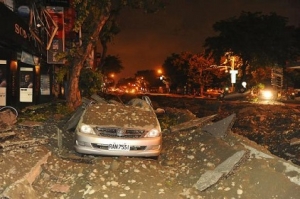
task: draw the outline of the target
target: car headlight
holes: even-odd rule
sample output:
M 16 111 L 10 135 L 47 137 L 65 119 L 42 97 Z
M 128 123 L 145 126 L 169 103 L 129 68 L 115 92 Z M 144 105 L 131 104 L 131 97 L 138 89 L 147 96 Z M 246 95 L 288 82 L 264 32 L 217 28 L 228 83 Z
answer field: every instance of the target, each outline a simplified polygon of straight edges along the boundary
M 262 97 L 265 99 L 272 99 L 273 98 L 273 94 L 272 91 L 268 90 L 263 90 L 262 93 Z
M 152 129 L 144 136 L 147 137 L 158 137 L 162 134 L 161 133 L 159 130 L 155 129 Z
M 85 125 L 85 124 L 81 126 L 80 127 L 80 132 L 84 133 L 95 134 L 92 128 L 93 127 L 88 126 L 90 125 Z

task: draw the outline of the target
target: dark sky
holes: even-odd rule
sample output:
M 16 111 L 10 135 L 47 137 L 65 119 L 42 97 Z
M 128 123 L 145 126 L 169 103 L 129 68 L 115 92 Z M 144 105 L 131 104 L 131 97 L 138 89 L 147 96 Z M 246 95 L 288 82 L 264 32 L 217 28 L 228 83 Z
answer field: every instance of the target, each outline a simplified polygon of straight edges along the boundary
M 300 26 L 300 0 L 170 0 L 165 9 L 155 14 L 145 14 L 138 10 L 123 10 L 118 19 L 118 22 L 121 28 L 121 32 L 115 37 L 113 41 L 108 47 L 108 54 L 118 56 L 122 62 L 124 69 L 121 74 L 117 75 L 117 79 L 124 77 L 133 77 L 137 70 L 157 69 L 162 65 L 165 59 L 173 53 L 180 53 L 184 51 L 188 51 L 194 53 L 198 53 L 202 52 L 205 38 L 216 35 L 211 26 L 216 22 L 221 20 L 225 20 L 231 17 L 240 15 L 242 11 L 251 12 L 261 12 L 266 15 L 274 12 L 289 19 L 289 25 Z

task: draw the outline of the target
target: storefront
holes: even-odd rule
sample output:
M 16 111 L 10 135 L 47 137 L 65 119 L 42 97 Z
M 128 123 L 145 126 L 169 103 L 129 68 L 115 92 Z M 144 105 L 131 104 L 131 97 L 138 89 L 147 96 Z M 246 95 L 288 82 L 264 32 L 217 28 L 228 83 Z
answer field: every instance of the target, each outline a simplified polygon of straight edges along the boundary
M 18 15 L 7 8 L 4 4 L 0 3 L 0 18 L 1 16 L 0 25 L 1 29 L 0 30 L 0 106 L 10 105 L 19 106 L 25 106 L 38 103 L 42 93 L 49 101 L 51 96 L 50 87 L 51 70 L 47 69 L 51 66 L 41 61 L 46 55 L 38 49 L 42 49 L 38 42 L 32 37 L 28 26 Z M 42 75 L 41 71 L 46 71 L 46 75 Z M 41 70 L 42 66 L 45 69 Z

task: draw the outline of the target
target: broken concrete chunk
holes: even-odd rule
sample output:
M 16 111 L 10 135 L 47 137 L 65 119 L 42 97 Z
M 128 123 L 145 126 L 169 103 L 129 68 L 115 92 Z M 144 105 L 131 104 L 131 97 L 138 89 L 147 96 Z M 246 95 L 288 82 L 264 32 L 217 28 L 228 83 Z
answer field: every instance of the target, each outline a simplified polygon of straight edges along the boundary
M 66 184 L 55 184 L 51 187 L 51 191 L 61 193 L 68 193 L 70 190 L 70 186 Z
M 19 126 L 26 127 L 39 127 L 43 126 L 43 123 L 41 122 L 31 121 L 25 120 L 27 121 L 24 121 L 18 124 Z
M 107 103 L 105 99 L 95 94 L 94 94 L 90 97 L 97 102 L 102 103 Z M 89 100 L 85 98 L 82 99 L 86 100 L 82 102 L 84 103 L 88 103 Z
M 209 124 L 203 127 L 202 130 L 211 134 L 216 137 L 225 137 L 230 130 L 233 124 L 236 117 L 236 114 L 233 114 L 217 122 L 212 123 L 214 124 Z
M 10 109 L 6 109 L 2 111 L 0 111 L 0 131 L 5 131 L 12 128 L 10 127 L 15 124 L 17 121 L 17 117 Z
M 48 143 L 48 139 L 34 139 L 36 138 L 28 140 L 22 141 L 16 141 L 0 143 L 0 152 L 6 151 L 15 150 L 23 148 L 27 148 L 41 145 L 46 144 Z
M 207 171 L 203 174 L 202 174 L 200 178 L 193 187 L 200 191 L 203 191 L 211 186 L 215 184 L 224 176 L 228 175 L 242 159 L 245 155 L 246 153 L 247 152 L 243 150 L 237 152 L 232 156 L 227 159 L 219 165 L 212 171 L 211 170 Z
M 212 115 L 210 116 L 199 118 L 194 119 L 187 122 L 182 123 L 178 125 L 170 127 L 170 130 L 173 132 L 187 130 L 197 128 L 205 125 L 210 122 L 213 118 L 215 118 L 216 115 Z
M 5 141 L 5 140 L 13 137 L 17 134 L 15 132 L 12 131 L 10 132 L 1 133 L 0 136 L 0 141 Z
M 294 138 L 290 140 L 290 144 L 291 146 L 296 145 L 300 145 L 300 139 L 298 138 Z
M 9 186 L 0 194 L 0 198 L 7 198 L 11 199 L 16 198 L 38 198 L 38 193 L 31 187 L 34 182 L 39 176 L 42 171 L 42 165 L 47 164 L 48 159 L 51 155 L 51 152 L 49 152 L 43 156 L 31 169 L 25 176 L 20 179 L 16 180 L 14 183 Z M 26 197 L 23 196 L 28 196 Z

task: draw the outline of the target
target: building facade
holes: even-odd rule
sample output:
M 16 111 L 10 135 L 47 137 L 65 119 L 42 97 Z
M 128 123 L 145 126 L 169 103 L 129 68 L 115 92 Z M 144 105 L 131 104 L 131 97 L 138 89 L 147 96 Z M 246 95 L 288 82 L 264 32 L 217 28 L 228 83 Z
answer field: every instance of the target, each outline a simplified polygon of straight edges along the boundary
M 74 12 L 70 12 L 68 8 L 61 7 L 70 5 L 68 1 L 58 1 L 58 6 L 56 6 L 55 1 L 49 1 L 49 4 L 43 7 L 39 7 L 34 4 L 29 5 L 25 4 L 17 5 L 24 2 L 22 1 L 16 2 L 12 0 L 7 0 L 0 3 L 0 82 L 0 107 L 8 105 L 23 107 L 24 106 L 51 101 L 55 97 L 63 96 L 63 86 L 60 87 L 59 83 L 55 82 L 55 71 L 64 64 L 62 60 L 56 60 L 56 55 L 65 50 L 65 29 L 71 31 L 70 22 L 65 28 L 65 16 L 68 17 L 66 20 L 74 19 Z M 65 15 L 65 11 L 68 13 Z

